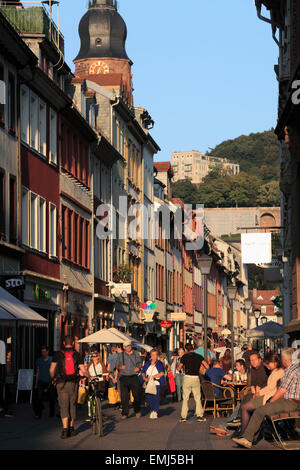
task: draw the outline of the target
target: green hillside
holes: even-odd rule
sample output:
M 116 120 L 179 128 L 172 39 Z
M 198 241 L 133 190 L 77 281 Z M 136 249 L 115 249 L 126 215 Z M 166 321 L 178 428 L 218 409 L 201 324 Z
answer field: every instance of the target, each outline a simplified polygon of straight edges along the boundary
M 240 163 L 240 175 L 233 175 L 223 174 L 220 168 L 212 167 L 210 172 L 204 179 L 197 189 L 189 180 L 176 182 L 172 186 L 173 196 L 182 198 L 185 203 L 203 204 L 207 207 L 242 207 L 265 206 L 279 206 L 280 200 L 279 180 L 280 174 L 279 142 L 272 130 L 261 133 L 250 134 L 249 136 L 241 136 L 235 139 L 224 141 L 213 149 L 209 155 L 228 159 L 234 163 Z

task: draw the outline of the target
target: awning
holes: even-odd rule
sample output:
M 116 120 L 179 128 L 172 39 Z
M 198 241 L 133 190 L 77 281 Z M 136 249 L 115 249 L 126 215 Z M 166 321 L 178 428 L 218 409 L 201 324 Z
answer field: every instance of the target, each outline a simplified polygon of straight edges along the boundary
M 284 334 L 284 327 L 281 325 L 275 322 L 271 321 L 269 321 L 257 327 L 247 331 L 247 336 L 249 337 L 260 338 L 278 338 L 283 336 Z
M 13 321 L 18 321 L 18 324 L 30 325 L 40 327 L 47 327 L 48 321 L 25 304 L 9 293 L 4 289 L 0 287 L 0 320 Z

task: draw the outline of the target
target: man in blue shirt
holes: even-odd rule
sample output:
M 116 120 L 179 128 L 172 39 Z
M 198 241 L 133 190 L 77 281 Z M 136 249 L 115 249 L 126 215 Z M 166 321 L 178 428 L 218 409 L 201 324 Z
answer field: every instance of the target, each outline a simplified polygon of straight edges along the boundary
M 38 358 L 36 362 L 36 374 L 35 389 L 37 389 L 37 392 L 35 408 L 35 418 L 40 419 L 42 415 L 43 403 L 43 395 L 46 391 L 49 401 L 49 417 L 54 417 L 55 407 L 56 392 L 55 388 L 52 383 L 52 379 L 49 372 L 50 366 L 52 362 L 52 356 L 49 355 L 49 348 L 46 346 L 42 346 L 41 351 L 41 357 Z
M 194 350 L 195 353 L 202 356 L 203 357 L 205 357 L 204 346 L 204 342 L 201 340 L 199 340 L 197 345 L 198 345 L 197 349 Z M 211 353 L 209 349 L 207 349 L 207 360 L 208 364 L 211 364 Z
M 210 381 L 215 384 L 221 386 L 222 381 L 223 379 L 230 380 L 232 379 L 232 376 L 223 371 L 219 362 L 219 361 L 214 360 L 212 364 L 212 368 L 211 368 L 207 370 L 205 375 L 205 379 Z M 214 387 L 214 392 L 217 396 L 218 395 L 222 392 L 218 387 Z

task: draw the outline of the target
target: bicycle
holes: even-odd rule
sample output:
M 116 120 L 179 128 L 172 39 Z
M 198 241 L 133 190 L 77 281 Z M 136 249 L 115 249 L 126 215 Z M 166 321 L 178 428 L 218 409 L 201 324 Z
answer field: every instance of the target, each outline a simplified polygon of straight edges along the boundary
M 96 384 L 100 381 L 100 377 L 109 375 L 107 374 L 103 374 L 99 376 L 90 379 L 90 384 L 92 393 L 88 396 L 88 413 L 91 420 L 92 426 L 92 430 L 93 434 L 100 436 L 98 437 L 103 437 L 103 419 L 101 399 L 99 398 L 97 389 Z

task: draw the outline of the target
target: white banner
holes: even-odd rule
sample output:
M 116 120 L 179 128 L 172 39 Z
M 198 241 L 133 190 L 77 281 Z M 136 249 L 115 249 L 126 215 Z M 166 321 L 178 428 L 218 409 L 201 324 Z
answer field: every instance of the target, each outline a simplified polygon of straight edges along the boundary
M 271 233 L 251 233 L 247 234 L 241 234 L 242 256 L 242 264 L 250 264 L 271 263 L 272 259 L 272 248 Z

